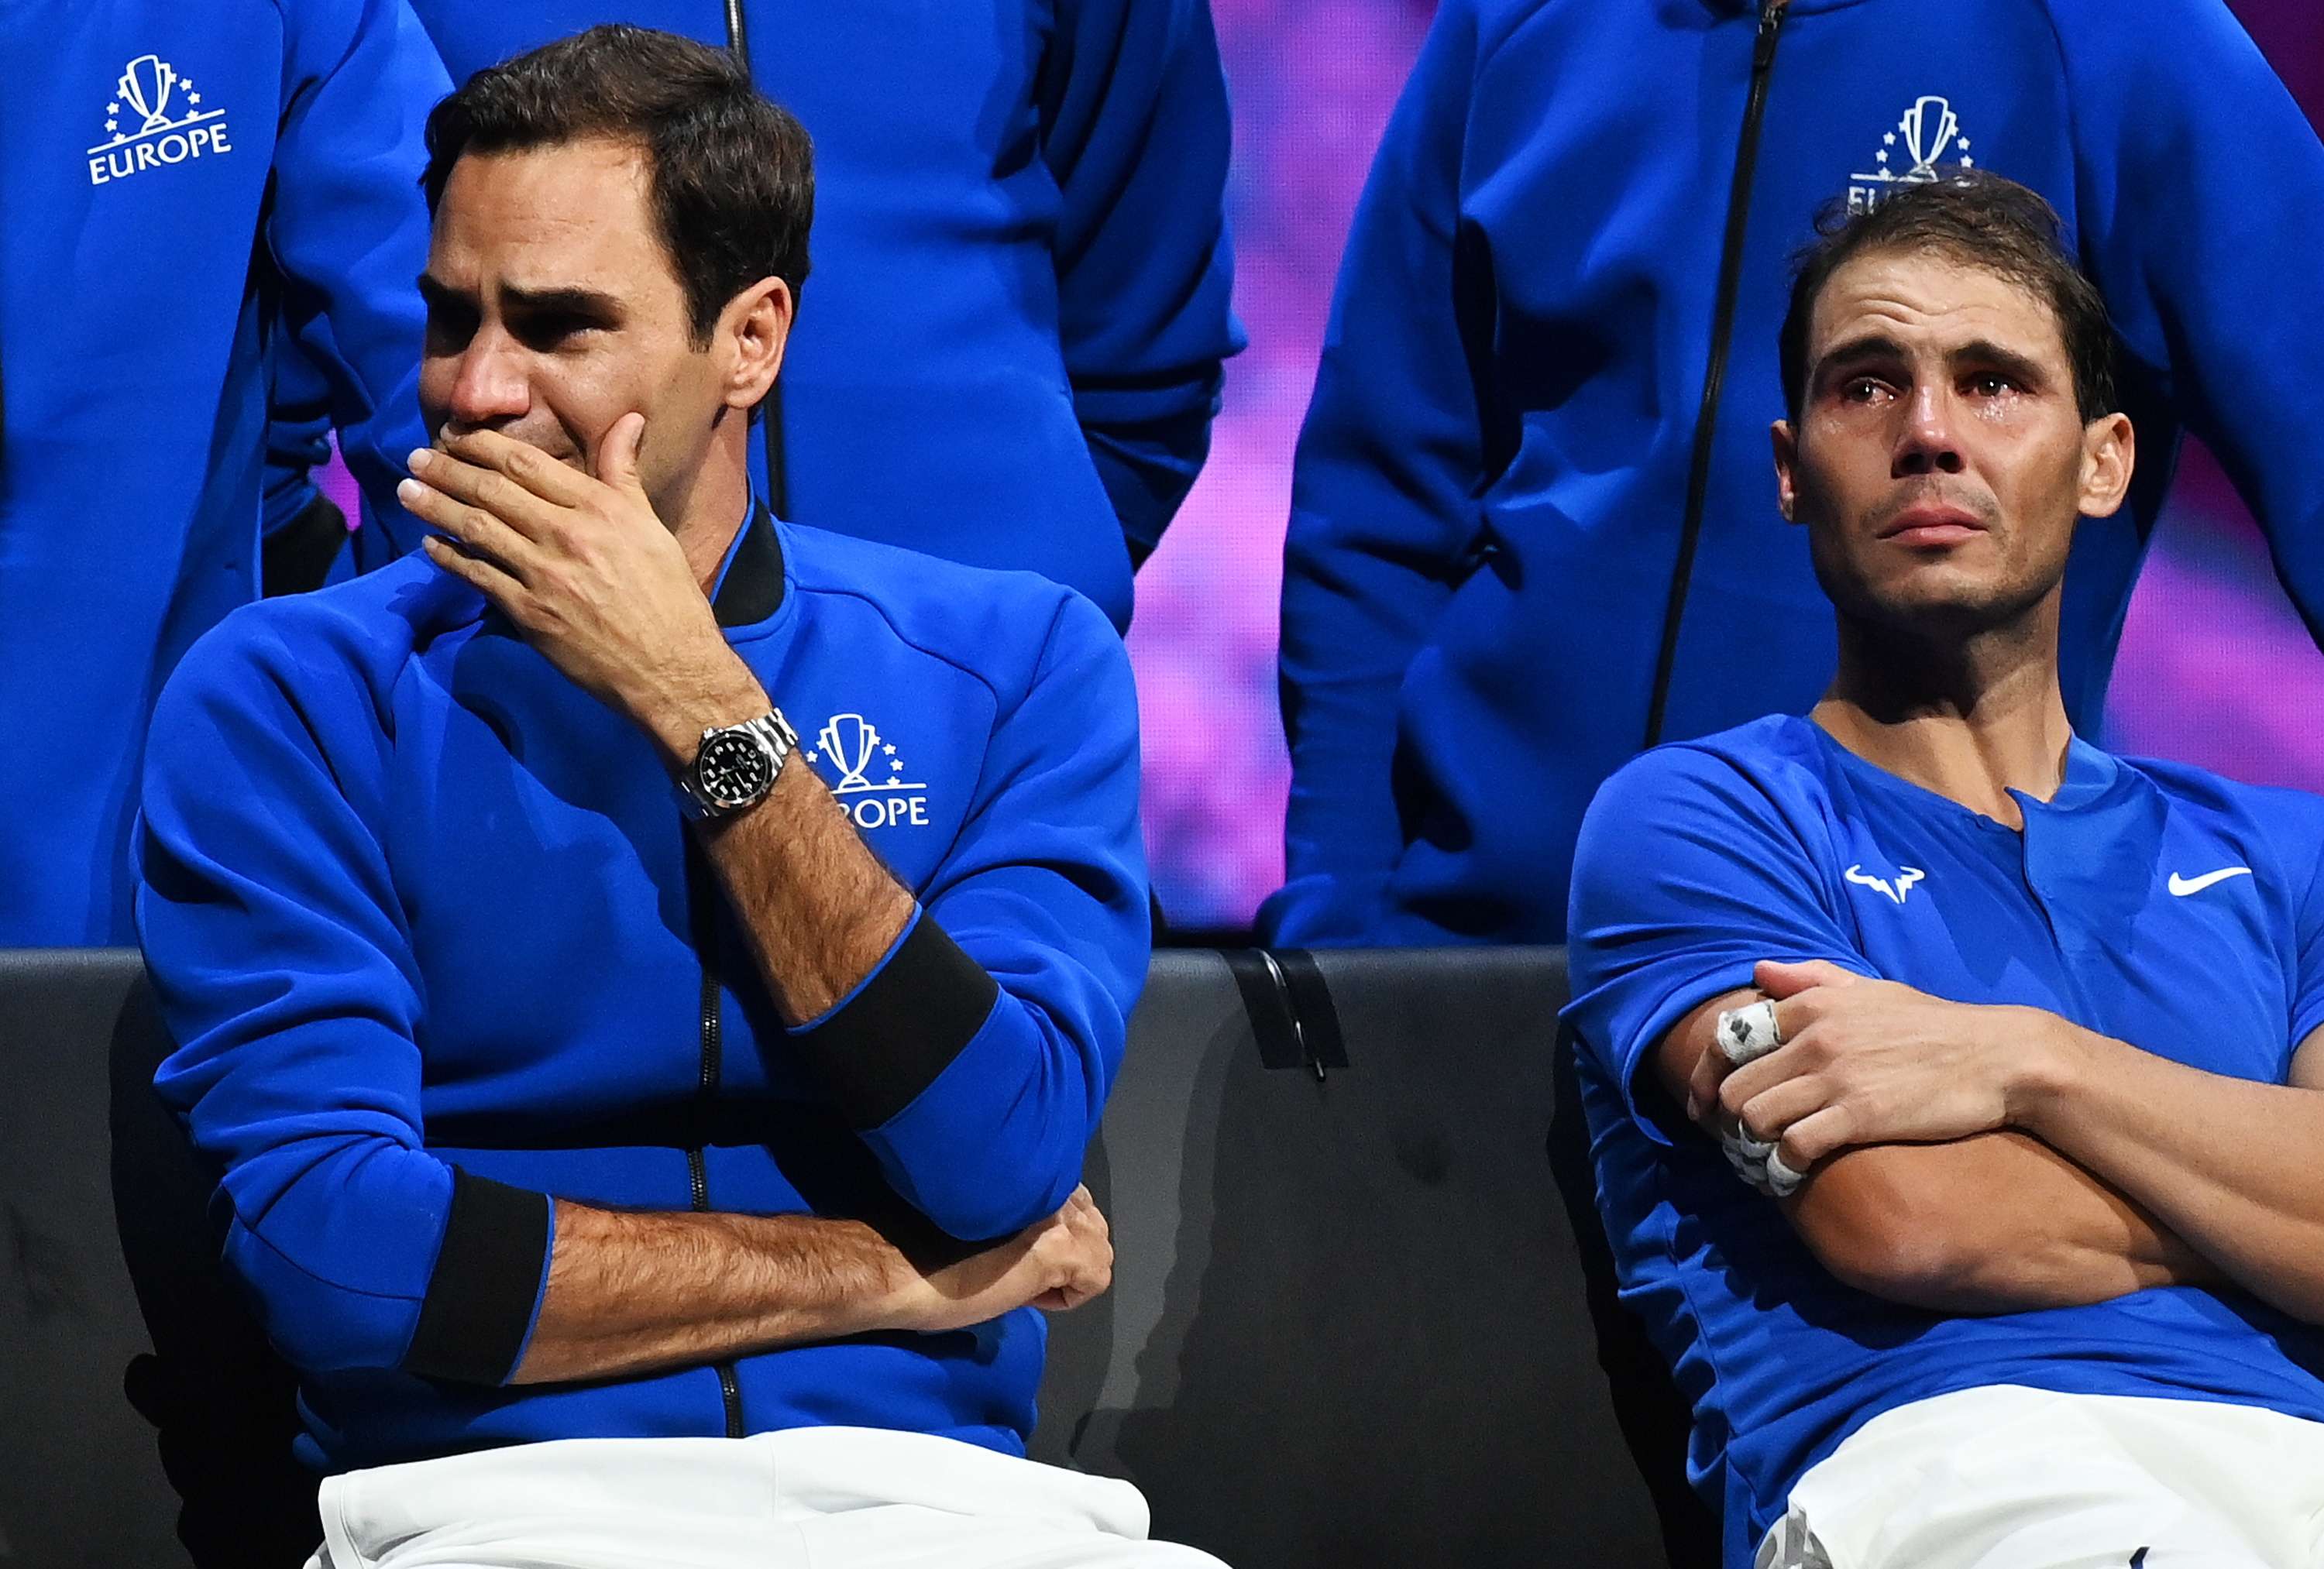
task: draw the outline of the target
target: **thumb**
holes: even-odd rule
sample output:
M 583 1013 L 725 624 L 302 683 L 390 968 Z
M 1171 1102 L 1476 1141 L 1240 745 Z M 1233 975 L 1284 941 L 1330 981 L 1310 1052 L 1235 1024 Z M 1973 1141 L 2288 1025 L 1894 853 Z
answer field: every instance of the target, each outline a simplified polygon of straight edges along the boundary
M 1779 1000 L 1821 986 L 1843 986 L 1852 985 L 1861 979 L 1857 974 L 1828 961 L 1819 959 L 1801 961 L 1760 960 L 1754 968 L 1754 984 L 1771 997 Z
M 631 411 L 618 418 L 601 440 L 595 465 L 596 477 L 603 482 L 623 491 L 641 491 L 642 487 L 638 476 L 638 458 L 645 426 L 643 415 Z

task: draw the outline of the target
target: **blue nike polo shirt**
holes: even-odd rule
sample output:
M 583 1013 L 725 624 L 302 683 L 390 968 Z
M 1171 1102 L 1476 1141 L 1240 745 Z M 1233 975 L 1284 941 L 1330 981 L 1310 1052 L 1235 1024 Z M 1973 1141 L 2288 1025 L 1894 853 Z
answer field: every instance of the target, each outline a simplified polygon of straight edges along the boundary
M 1645 1320 L 1696 1411 L 1690 1473 L 1724 1517 L 1727 1562 L 1746 1564 L 1801 1474 L 1874 1416 L 1908 1402 L 1979 1385 L 2230 1401 L 2324 1421 L 2324 1334 L 2231 1289 L 2153 1288 L 2089 1307 L 1954 1317 L 1902 1307 L 1844 1286 L 1821 1268 L 1772 1202 L 1741 1182 L 1649 1079 L 1648 1052 L 1686 1013 L 1717 994 L 1750 984 L 1755 961 L 1821 959 L 1959 1002 L 2032 1005 L 2204 1071 L 2283 1083 L 2296 1047 L 2324 1018 L 2324 797 L 2239 784 L 2189 766 L 2116 758 L 2076 739 L 2057 796 L 2046 803 L 2020 794 L 2022 833 L 1858 758 L 1810 720 L 1784 715 L 1641 755 L 1599 791 L 1583 824 L 1571 899 L 1572 1026 L 1605 1223 L 1617 1253 L 1624 1298 Z

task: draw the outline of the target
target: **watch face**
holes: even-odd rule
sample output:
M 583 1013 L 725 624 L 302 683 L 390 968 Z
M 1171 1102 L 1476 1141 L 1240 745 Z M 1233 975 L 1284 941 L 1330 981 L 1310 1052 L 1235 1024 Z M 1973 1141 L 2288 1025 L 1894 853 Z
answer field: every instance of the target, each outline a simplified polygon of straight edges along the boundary
M 705 796 L 721 809 L 731 809 L 753 803 L 770 787 L 773 777 L 773 759 L 769 743 L 751 731 L 737 729 L 715 734 L 702 746 L 696 766 L 696 779 Z

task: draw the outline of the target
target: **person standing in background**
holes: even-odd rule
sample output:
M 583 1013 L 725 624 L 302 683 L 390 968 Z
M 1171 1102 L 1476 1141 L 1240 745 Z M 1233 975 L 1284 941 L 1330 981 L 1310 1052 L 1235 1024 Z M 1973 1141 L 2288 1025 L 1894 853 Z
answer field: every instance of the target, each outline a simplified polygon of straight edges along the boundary
M 1786 260 L 1827 198 L 1868 208 L 1950 168 L 1991 169 L 2034 188 L 2060 210 L 2126 341 L 2125 400 L 2150 454 L 2118 524 L 2080 537 L 2063 604 L 2062 683 L 2069 714 L 2094 731 L 2124 610 L 2185 428 L 2214 447 L 2266 531 L 2282 580 L 2312 627 L 2324 626 L 2324 483 L 2303 421 L 2324 391 L 2324 329 L 2276 269 L 2324 252 L 2324 146 L 2220 0 L 2170 0 L 2130 13 L 2087 0 L 1976 0 L 1934 8 L 1893 0 L 1689 0 L 1656 8 L 1446 0 L 1383 141 L 1350 242 L 1297 463 L 1284 570 L 1281 680 L 1293 766 L 1285 885 L 1260 913 L 1261 937 L 1286 944 L 1561 941 L 1576 830 L 1595 787 L 1638 749 L 1811 703 L 1834 657 L 1831 629 L 1797 533 L 1786 530 L 1761 484 Z
M 227 0 L 195 10 L 143 0 L 71 6 L 44 1 L 0 10 L 0 57 L 16 62 L 0 115 L 0 947 L 129 941 L 127 848 L 147 714 L 181 652 L 229 610 L 257 597 L 272 360 L 291 344 L 319 371 L 350 464 L 375 499 L 379 560 L 413 544 L 418 530 L 392 501 L 401 462 L 420 432 L 414 378 L 422 318 L 410 281 L 426 258 L 427 216 L 418 186 L 424 115 L 449 84 L 404 0 Z
M 1205 458 L 1226 359 L 1242 345 L 1230 307 L 1231 258 L 1222 210 L 1230 139 L 1228 109 L 1207 0 L 989 0 L 936 7 L 782 7 L 736 0 L 536 0 L 512 5 L 422 0 L 415 6 L 456 81 L 533 46 L 606 21 L 633 22 L 727 46 L 745 58 L 761 89 L 795 112 L 816 142 L 818 190 L 813 247 L 821 272 L 752 460 L 754 489 L 779 516 L 973 564 L 1029 569 L 1081 591 L 1127 629 L 1135 567 L 1155 546 Z

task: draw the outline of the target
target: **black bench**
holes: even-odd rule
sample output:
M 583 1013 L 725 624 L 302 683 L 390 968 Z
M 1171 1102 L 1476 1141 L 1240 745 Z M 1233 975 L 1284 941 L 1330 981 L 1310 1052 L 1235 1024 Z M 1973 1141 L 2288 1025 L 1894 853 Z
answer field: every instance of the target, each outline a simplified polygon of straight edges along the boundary
M 1552 950 L 1157 954 L 1089 1179 L 1114 1227 L 1114 1289 L 1055 1321 L 1035 1457 L 1136 1482 L 1152 1502 L 1156 1533 L 1217 1552 L 1237 1568 L 1715 1562 L 1708 1516 L 1677 1484 L 1679 1430 L 1658 1372 L 1612 1311 L 1572 1116 L 1558 1117 L 1561 1182 L 1544 1152 L 1556 1099 L 1554 1014 L 1563 996 L 1563 955 Z M 192 1500 L 179 1524 L 203 1564 L 296 1564 L 312 1536 L 311 1482 L 284 1462 L 288 1378 L 217 1274 L 202 1178 L 149 1088 L 165 1044 L 134 952 L 0 951 L 0 1216 L 9 1259 L 0 1372 L 10 1463 L 0 1466 L 0 1560 L 29 1568 L 185 1563 L 173 1535 L 174 1479 Z

